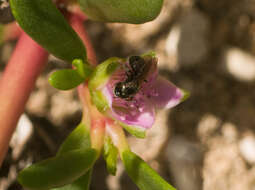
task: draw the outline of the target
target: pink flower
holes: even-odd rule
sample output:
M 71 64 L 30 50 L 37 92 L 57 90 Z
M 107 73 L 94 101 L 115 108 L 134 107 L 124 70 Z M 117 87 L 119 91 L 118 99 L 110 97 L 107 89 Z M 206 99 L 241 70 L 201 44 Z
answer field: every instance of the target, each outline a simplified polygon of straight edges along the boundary
M 155 113 L 156 109 L 167 108 L 171 108 L 184 100 L 187 96 L 186 92 L 178 88 L 172 83 L 160 76 L 158 76 L 157 63 L 157 59 L 154 55 L 148 54 L 150 55 L 138 56 L 131 56 L 128 60 L 120 62 L 120 65 L 113 73 L 101 90 L 108 104 L 109 109 L 106 110 L 106 114 L 112 118 L 118 121 L 125 126 L 131 126 L 141 130 L 150 129 L 155 120 Z

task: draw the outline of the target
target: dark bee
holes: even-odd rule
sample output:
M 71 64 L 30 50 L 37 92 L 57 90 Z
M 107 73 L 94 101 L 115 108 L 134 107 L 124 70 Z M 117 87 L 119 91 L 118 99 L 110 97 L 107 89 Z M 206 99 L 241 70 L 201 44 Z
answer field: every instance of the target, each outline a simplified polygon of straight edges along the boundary
M 150 69 L 151 64 L 146 62 L 142 57 L 138 56 L 131 56 L 129 59 L 129 64 L 126 73 L 126 77 L 125 81 L 119 82 L 115 85 L 114 93 L 116 97 L 118 97 L 127 100 L 132 100 L 132 99 L 139 90 L 141 85 L 143 81 L 146 81 L 145 78 Z

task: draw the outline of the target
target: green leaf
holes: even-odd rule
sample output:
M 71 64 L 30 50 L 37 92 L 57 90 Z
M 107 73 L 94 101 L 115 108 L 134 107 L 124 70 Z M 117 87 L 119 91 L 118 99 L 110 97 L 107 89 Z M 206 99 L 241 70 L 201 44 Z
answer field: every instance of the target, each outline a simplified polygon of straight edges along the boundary
M 91 148 L 90 136 L 90 132 L 88 127 L 85 124 L 81 123 L 72 131 L 72 132 L 61 145 L 57 154 L 58 155 L 71 151 L 77 149 L 84 149 Z
M 52 190 L 89 190 L 90 182 L 91 181 L 92 169 L 90 169 L 87 173 L 82 176 L 74 182 L 65 186 L 57 188 L 51 189 Z
M 138 24 L 147 22 L 152 20 L 156 18 L 160 12 L 163 4 L 163 0 L 78 0 L 82 8 L 88 17 L 92 19 L 97 21 L 110 22 L 118 22 Z
M 64 70 L 55 71 L 54 74 L 53 72 L 49 78 L 49 82 L 53 87 L 58 89 L 61 90 L 69 90 L 76 87 L 80 84 L 85 80 L 77 71 L 78 70 L 70 69 L 62 69 Z
M 80 75 L 81 76 L 86 79 L 89 78 L 93 71 L 93 68 L 88 64 L 84 64 L 84 62 L 80 59 L 76 59 L 74 60 L 73 60 L 72 64 L 75 66 L 77 71 Z
M 130 151 L 128 150 L 129 151 L 124 151 L 121 156 L 122 159 L 125 166 L 125 168 L 128 174 L 134 182 L 140 189 L 141 190 L 177 190 L 169 184 L 162 178 L 145 162 L 139 157 Z
M 10 0 L 11 9 L 15 18 L 23 30 L 31 36 L 34 40 L 51 53 L 57 57 L 64 60 L 71 62 L 76 58 L 86 60 L 86 51 L 84 46 L 82 42 L 78 36 L 75 32 L 67 22 L 64 17 L 56 7 L 51 0 Z
M 116 147 L 113 144 L 110 138 L 108 138 L 110 137 L 106 138 L 104 145 L 104 158 L 106 162 L 107 166 L 107 169 L 110 174 L 114 175 L 116 174 L 117 166 L 118 151 Z
M 89 129 L 84 123 L 80 123 L 72 132 L 61 145 L 57 154 L 57 155 L 64 154 L 72 150 L 84 148 L 84 149 L 92 147 L 91 146 L 90 137 L 90 133 Z M 91 169 L 79 178 L 70 184 L 57 188 L 51 189 L 54 190 L 89 190 L 89 187 L 91 179 L 92 169 Z
M 90 149 L 80 149 L 68 152 L 46 160 L 30 166 L 19 173 L 18 178 L 19 183 L 26 188 L 30 190 L 44 190 L 65 185 L 72 182 L 77 179 L 88 171 L 94 163 L 96 159 L 96 150 L 88 148 Z

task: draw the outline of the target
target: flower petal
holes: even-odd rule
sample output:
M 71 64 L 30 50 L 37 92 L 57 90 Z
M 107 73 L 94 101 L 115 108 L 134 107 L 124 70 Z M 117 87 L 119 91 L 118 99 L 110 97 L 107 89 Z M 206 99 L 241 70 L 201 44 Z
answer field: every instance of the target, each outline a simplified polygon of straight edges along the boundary
M 155 94 L 154 96 L 150 97 L 150 100 L 155 104 L 156 108 L 171 108 L 175 106 L 184 100 L 186 94 L 185 93 L 185 92 L 178 88 L 173 84 L 169 81 L 165 79 L 162 77 L 158 77 L 156 81 L 153 86 L 154 86 Z
M 136 126 L 142 127 L 148 129 L 149 127 L 150 129 L 153 124 L 155 120 L 155 110 L 153 105 L 145 99 L 144 99 L 140 102 L 142 102 L 139 107 L 133 106 L 131 101 L 122 100 L 118 99 L 119 100 L 113 100 L 117 98 L 113 96 L 112 88 L 108 87 L 103 87 L 102 91 L 105 96 L 110 108 L 110 110 L 108 110 L 108 114 L 115 119 L 127 125 Z
M 145 106 L 142 111 L 139 111 L 139 107 L 137 110 L 127 110 L 130 111 L 126 113 L 116 107 L 112 107 L 112 115 L 114 118 L 127 125 L 136 126 L 142 127 L 147 129 L 151 128 L 155 120 L 155 111 L 153 107 L 154 106 Z

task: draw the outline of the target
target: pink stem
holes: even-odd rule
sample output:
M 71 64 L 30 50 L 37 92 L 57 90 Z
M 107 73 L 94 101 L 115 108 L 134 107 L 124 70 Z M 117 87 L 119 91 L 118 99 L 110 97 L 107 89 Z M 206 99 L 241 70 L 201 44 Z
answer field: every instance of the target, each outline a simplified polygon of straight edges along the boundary
M 70 12 L 75 14 L 75 15 L 80 17 L 83 21 L 87 19 L 87 18 L 83 11 L 81 10 L 79 5 L 75 4 L 76 5 L 69 6 L 69 10 Z
M 91 103 L 90 96 L 87 84 L 86 83 L 84 84 L 79 86 L 78 89 L 79 96 L 83 104 L 85 112 L 88 108 L 90 111 L 90 113 L 84 113 L 86 114 L 90 114 L 91 128 L 90 127 L 91 133 L 91 139 L 92 147 L 98 151 L 98 157 L 103 146 L 104 141 L 105 125 L 105 118 Z M 96 55 L 89 39 L 88 35 L 86 31 L 83 23 L 84 19 L 78 14 L 71 14 L 69 18 L 69 21 L 74 30 L 78 33 L 79 36 L 82 40 L 85 46 L 87 51 L 87 55 L 89 60 L 92 65 L 96 65 L 97 64 Z M 87 115 L 83 115 L 83 119 L 88 117 Z
M 82 40 L 86 48 L 87 52 L 87 56 L 89 60 L 92 65 L 96 65 L 97 63 L 96 55 L 90 41 L 87 33 L 84 26 L 84 19 L 78 15 L 74 14 L 71 14 L 69 17 L 69 21 L 74 30 L 76 31 L 79 36 Z
M 23 113 L 25 105 L 32 90 L 33 90 L 35 83 L 37 77 L 40 73 L 45 64 L 47 63 L 48 53 L 36 43 L 28 36 L 24 33 L 22 33 L 17 44 L 15 49 L 1 78 L 0 83 L 0 167 L 8 148 L 9 142 L 14 131 L 16 127 L 19 117 Z

